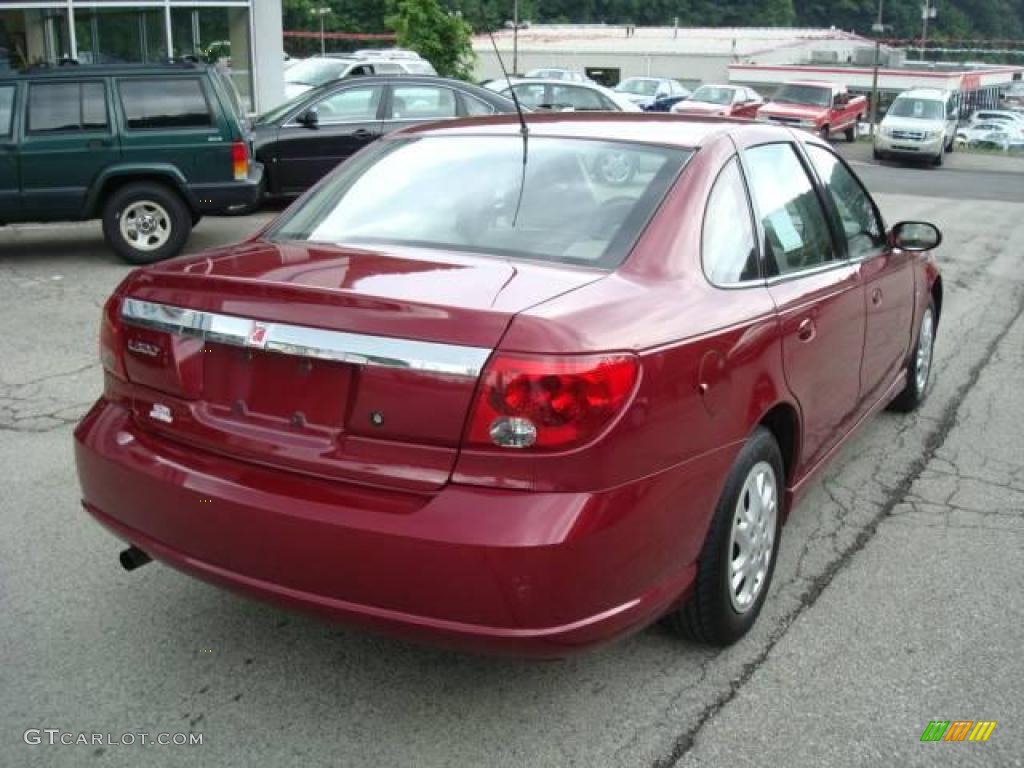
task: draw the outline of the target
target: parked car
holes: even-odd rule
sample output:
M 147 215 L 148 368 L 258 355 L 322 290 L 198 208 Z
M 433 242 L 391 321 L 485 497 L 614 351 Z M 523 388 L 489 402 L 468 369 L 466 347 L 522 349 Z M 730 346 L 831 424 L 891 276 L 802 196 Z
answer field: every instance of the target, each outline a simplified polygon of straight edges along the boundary
M 955 94 L 937 89 L 914 89 L 902 93 L 895 99 L 882 120 L 875 136 L 873 152 L 876 160 L 894 156 L 906 158 L 924 158 L 936 165 L 942 165 L 944 154 L 954 151 L 959 115 Z
M 286 99 L 290 100 L 316 87 L 350 76 L 371 75 L 375 73 L 375 63 L 366 59 L 351 57 L 314 57 L 300 61 L 284 70 L 285 94 Z
M 760 95 L 752 89 L 740 86 L 708 84 L 700 86 L 689 98 L 675 105 L 670 111 L 677 114 L 725 116 L 754 119 L 764 102 Z
M 394 130 L 414 124 L 463 116 L 486 115 L 514 111 L 514 104 L 508 99 L 489 90 L 455 80 L 402 75 L 398 76 L 366 76 L 335 81 L 307 92 L 256 119 L 252 125 L 255 157 L 266 169 L 266 193 L 271 196 L 291 196 L 303 192 L 358 150 Z
M 382 630 L 495 652 L 561 656 L 635 630 L 663 616 L 698 640 L 728 645 L 752 627 L 770 590 L 783 523 L 812 479 L 867 417 L 887 405 L 912 410 L 926 398 L 944 289 L 931 252 L 942 237 L 931 224 L 905 222 L 888 229 L 870 195 L 846 162 L 817 137 L 777 127 L 654 116 L 528 114 L 528 137 L 515 116 L 416 127 L 392 134 L 368 148 L 249 241 L 134 272 L 116 289 L 101 314 L 104 393 L 74 431 L 84 510 L 131 545 L 120 557 L 129 570 L 153 557 L 188 573 L 257 597 Z M 646 171 L 611 187 L 591 171 L 608 152 L 629 155 Z
M 616 111 L 637 112 L 643 111 L 633 101 L 612 90 L 594 83 L 572 83 L 556 80 L 512 79 L 510 87 L 507 80 L 498 80 L 488 83 L 488 88 L 510 98 L 513 88 L 521 104 L 533 111 Z
M 808 81 L 797 81 L 782 85 L 768 102 L 757 111 L 757 119 L 766 122 L 797 127 L 817 133 L 826 140 L 835 134 L 842 133 L 848 141 L 853 142 L 857 139 L 859 122 L 867 115 L 868 105 L 864 96 L 851 96 L 844 86 L 826 82 Z
M 1016 125 L 1024 125 L 1024 114 L 1011 110 L 999 110 L 983 109 L 972 112 L 969 123 L 974 123 L 1000 121 L 1005 121 L 1010 122 Z
M 972 123 L 958 133 L 959 143 L 970 148 L 978 148 L 995 149 L 1007 152 L 1016 152 L 1024 150 L 1024 129 L 1020 128 L 1008 121 L 994 121 Z
M 437 72 L 433 65 L 428 61 L 419 56 L 415 51 L 394 48 L 377 50 L 373 49 L 357 51 L 353 56 L 358 59 L 368 60 L 372 62 L 375 74 L 387 75 L 392 74 L 407 74 L 437 76 Z
M 567 69 L 557 68 L 536 68 L 529 71 L 525 74 L 525 78 L 532 79 L 559 80 L 580 83 L 592 83 L 593 81 L 582 72 Z
M 235 106 L 228 77 L 216 67 L 189 63 L 142 65 L 44 67 L 0 74 L 0 224 L 101 219 L 106 242 L 123 258 L 138 265 L 177 255 L 202 215 L 250 207 L 258 201 L 264 168 L 253 160 L 243 118 Z
M 684 99 L 690 93 L 677 81 L 670 78 L 640 77 L 632 77 L 624 80 L 614 87 L 614 91 L 622 95 L 644 110 L 648 110 L 658 102 L 663 102 L 670 99 L 677 101 Z

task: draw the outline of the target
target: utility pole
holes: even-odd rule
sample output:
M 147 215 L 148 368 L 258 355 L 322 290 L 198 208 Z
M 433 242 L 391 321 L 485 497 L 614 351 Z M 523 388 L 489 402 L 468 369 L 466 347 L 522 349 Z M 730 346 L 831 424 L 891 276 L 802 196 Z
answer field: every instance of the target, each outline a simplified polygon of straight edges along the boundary
M 325 56 L 326 52 L 325 37 L 325 17 L 332 12 L 330 7 L 320 7 L 312 9 L 311 13 L 316 16 L 319 16 L 320 26 L 321 56 Z
M 875 134 L 879 102 L 878 86 L 878 82 L 880 63 L 880 58 L 881 36 L 884 31 L 883 16 L 883 6 L 884 0 L 879 0 L 877 20 L 872 26 L 872 31 L 876 34 L 875 45 L 875 51 L 870 110 L 870 127 L 872 136 Z
M 930 4 L 930 0 L 924 0 L 924 4 L 922 7 L 922 26 L 921 49 L 921 56 L 922 60 L 926 60 L 926 49 L 928 26 L 929 18 L 935 18 L 937 14 L 937 9 Z
M 512 74 L 518 74 L 518 40 L 519 18 L 519 0 L 514 0 L 513 7 L 513 61 Z

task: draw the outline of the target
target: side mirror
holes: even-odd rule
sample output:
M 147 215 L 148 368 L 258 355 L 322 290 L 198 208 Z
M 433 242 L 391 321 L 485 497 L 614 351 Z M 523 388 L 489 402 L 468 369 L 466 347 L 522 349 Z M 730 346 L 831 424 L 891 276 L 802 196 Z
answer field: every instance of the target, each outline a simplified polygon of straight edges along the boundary
M 302 125 L 308 128 L 315 129 L 319 127 L 319 113 L 317 107 L 310 107 L 298 117 L 297 122 Z
M 894 247 L 910 252 L 921 252 L 930 250 L 939 246 L 943 240 L 941 232 L 935 225 L 929 223 L 908 221 L 896 224 L 892 229 L 890 235 L 890 244 Z

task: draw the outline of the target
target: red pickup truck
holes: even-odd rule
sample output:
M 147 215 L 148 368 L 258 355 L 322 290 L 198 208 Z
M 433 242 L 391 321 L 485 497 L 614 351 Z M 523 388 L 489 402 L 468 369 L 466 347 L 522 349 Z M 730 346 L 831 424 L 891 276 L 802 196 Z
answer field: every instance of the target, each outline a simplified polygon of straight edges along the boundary
M 868 100 L 862 96 L 851 96 L 844 86 L 826 82 L 808 81 L 795 81 L 782 85 L 769 102 L 759 109 L 756 117 L 759 121 L 798 127 L 817 133 L 826 140 L 833 134 L 842 133 L 849 142 L 856 141 L 859 121 L 867 114 Z

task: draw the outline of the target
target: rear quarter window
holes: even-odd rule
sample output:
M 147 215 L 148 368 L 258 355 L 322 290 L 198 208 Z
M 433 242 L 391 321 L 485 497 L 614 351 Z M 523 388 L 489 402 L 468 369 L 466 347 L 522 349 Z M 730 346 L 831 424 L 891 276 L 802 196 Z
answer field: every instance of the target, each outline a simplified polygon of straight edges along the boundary
M 213 126 L 213 116 L 200 80 L 191 78 L 145 78 L 119 81 L 118 86 L 127 128 L 133 130 L 206 128 Z

